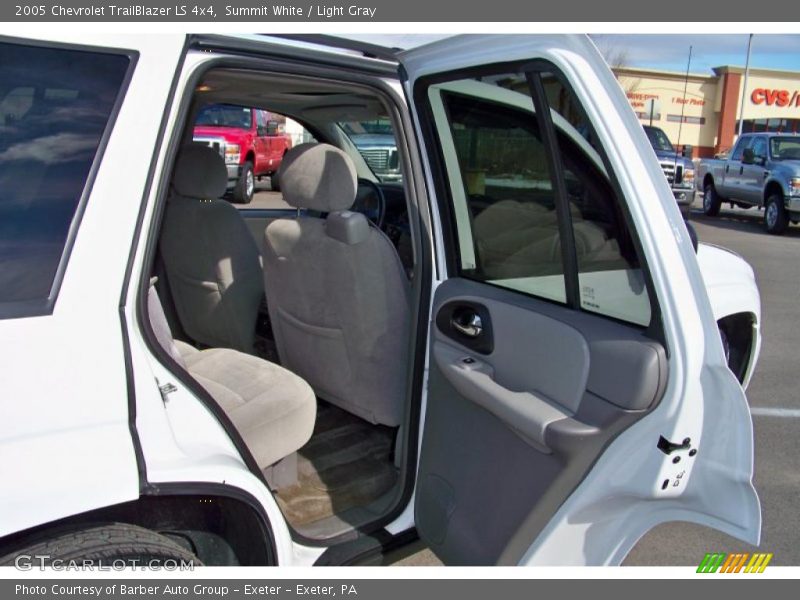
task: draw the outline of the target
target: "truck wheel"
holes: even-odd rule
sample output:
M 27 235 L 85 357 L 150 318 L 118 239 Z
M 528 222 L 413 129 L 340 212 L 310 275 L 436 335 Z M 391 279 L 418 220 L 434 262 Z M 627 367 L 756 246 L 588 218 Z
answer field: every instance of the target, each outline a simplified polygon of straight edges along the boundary
M 253 198 L 255 187 L 255 180 L 252 163 L 248 161 L 242 167 L 240 175 L 235 186 L 233 195 L 235 203 L 249 204 Z
M 788 216 L 784 206 L 784 200 L 782 195 L 777 193 L 770 196 L 765 204 L 764 221 L 766 231 L 771 234 L 780 235 L 784 233 L 788 226 Z
M 717 216 L 719 213 L 721 205 L 721 199 L 717 193 L 714 184 L 711 182 L 707 182 L 704 187 L 703 208 L 704 214 L 708 216 Z
M 270 182 L 271 190 L 275 192 L 279 192 L 281 188 L 280 187 L 280 183 L 277 171 L 270 175 Z
M 164 536 L 139 526 L 120 523 L 91 525 L 83 529 L 68 531 L 41 540 L 27 547 L 0 558 L 0 566 L 13 566 L 20 560 L 25 560 L 27 564 L 38 566 L 43 559 L 46 565 L 50 565 L 55 561 L 59 561 L 66 566 L 71 562 L 80 565 L 86 563 L 105 566 L 158 566 L 167 568 L 190 564 L 202 565 L 201 561 L 191 552 Z

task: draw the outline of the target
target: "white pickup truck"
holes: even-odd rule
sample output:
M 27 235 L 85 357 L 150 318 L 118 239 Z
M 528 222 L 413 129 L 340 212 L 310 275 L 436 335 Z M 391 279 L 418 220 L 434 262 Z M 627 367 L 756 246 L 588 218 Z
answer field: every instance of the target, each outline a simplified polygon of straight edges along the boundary
M 591 42 L 582 36 L 461 36 L 402 52 L 333 39 L 291 40 L 255 35 L 92 35 L 17 28 L 0 42 L 0 383 L 4 400 L 0 428 L 0 563 L 22 567 L 59 560 L 90 564 L 324 565 L 374 562 L 420 537 L 446 564 L 618 564 L 641 536 L 659 523 L 688 520 L 758 544 L 762 520 L 753 475 L 753 431 L 744 389 L 759 353 L 760 304 L 752 270 L 740 257 L 719 248 L 693 245 L 662 171 L 618 83 Z M 192 124 L 202 107 L 221 103 L 255 107 L 293 118 L 316 138 L 289 151 L 278 175 L 288 209 L 238 208 L 223 200 L 228 176 L 220 153 L 192 142 Z M 379 181 L 341 124 L 366 120 L 390 122 L 397 144 L 401 183 Z

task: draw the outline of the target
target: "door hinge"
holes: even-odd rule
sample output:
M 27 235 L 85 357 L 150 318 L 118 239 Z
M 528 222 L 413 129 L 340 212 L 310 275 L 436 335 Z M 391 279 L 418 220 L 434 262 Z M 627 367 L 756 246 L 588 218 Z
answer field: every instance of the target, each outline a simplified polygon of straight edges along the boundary
M 657 448 L 670 458 L 663 464 L 660 470 L 659 484 L 661 496 L 665 494 L 672 496 L 682 493 L 688 481 L 691 472 L 693 461 L 684 459 L 692 459 L 696 456 L 698 451 L 696 447 L 692 447 L 692 440 L 688 436 L 679 443 L 673 442 L 661 435 L 658 440 Z
M 667 455 L 678 450 L 687 450 L 691 448 L 691 439 L 687 437 L 680 444 L 667 440 L 664 436 L 660 436 L 657 444 L 657 448 Z M 697 452 L 695 451 L 689 453 L 693 456 Z
M 162 401 L 166 404 L 168 401 L 168 395 L 174 392 L 178 389 L 175 385 L 170 382 L 159 386 L 159 391 L 162 397 Z

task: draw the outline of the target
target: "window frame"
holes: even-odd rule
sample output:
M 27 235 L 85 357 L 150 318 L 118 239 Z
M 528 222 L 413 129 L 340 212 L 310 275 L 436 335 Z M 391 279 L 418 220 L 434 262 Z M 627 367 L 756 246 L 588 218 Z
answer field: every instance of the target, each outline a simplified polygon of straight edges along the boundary
M 608 177 L 608 182 L 616 197 L 616 205 L 639 262 L 650 307 L 650 322 L 646 325 L 581 308 L 577 252 L 574 241 L 574 231 L 564 177 L 565 171 L 560 148 L 552 117 L 544 88 L 539 79 L 542 89 L 537 92 L 529 80 L 529 87 L 543 138 L 542 142 L 549 151 L 554 171 L 551 176 L 560 180 L 560 185 L 554 180 L 555 201 L 559 226 L 569 229 L 561 237 L 566 303 L 552 300 L 483 280 L 479 282 L 530 298 L 621 324 L 641 331 L 649 338 L 663 342 L 665 338 L 658 299 L 648 263 L 624 194 L 603 146 L 599 144 L 596 149 Z M 487 64 L 424 76 L 414 82 L 413 99 L 420 121 L 420 128 L 428 154 L 437 205 L 440 213 L 446 266 L 449 277 L 464 277 L 460 264 L 459 232 L 454 214 L 454 205 L 450 190 L 449 175 L 432 106 L 429 100 L 429 88 L 434 85 L 466 79 L 486 77 L 506 73 L 520 73 L 528 77 L 547 73 L 557 78 L 566 91 L 576 99 L 576 107 L 587 124 L 591 135 L 597 139 L 596 129 L 569 79 L 557 65 L 542 57 L 530 60 Z M 543 102 L 548 110 L 540 110 Z
M 0 320 L 53 315 L 54 310 L 84 213 L 89 199 L 111 135 L 115 127 L 119 112 L 124 101 L 139 59 L 139 52 L 131 49 L 105 47 L 59 42 L 23 40 L 0 36 L 0 43 L 29 48 L 37 48 L 94 54 L 121 56 L 128 58 L 128 66 L 118 89 L 90 167 L 69 225 L 63 247 L 47 297 L 28 300 L 0 303 Z

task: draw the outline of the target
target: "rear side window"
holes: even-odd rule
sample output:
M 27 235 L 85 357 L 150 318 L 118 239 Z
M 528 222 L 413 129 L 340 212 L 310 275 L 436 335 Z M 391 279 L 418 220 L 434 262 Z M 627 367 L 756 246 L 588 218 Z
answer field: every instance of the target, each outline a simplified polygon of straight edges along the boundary
M 533 114 L 533 101 L 525 92 L 525 75 L 507 74 L 498 83 L 498 98 L 511 96 L 519 106 L 486 99 L 477 92 L 470 94 L 472 82 L 464 81 L 442 86 L 441 95 L 447 115 L 460 179 L 456 195 L 463 193 L 467 219 L 462 219 L 464 234 L 471 230 L 472 239 L 461 242 L 462 275 L 560 302 L 566 302 L 562 259 L 551 172 L 537 122 Z M 512 91 L 512 87 L 520 87 L 524 92 Z
M 651 323 L 652 309 L 645 272 L 620 199 L 593 128 L 579 101 L 560 76 L 540 66 L 514 72 L 484 69 L 475 78 L 437 81 L 425 88 L 439 144 L 442 164 L 447 174 L 458 275 L 645 328 Z
M 23 316 L 50 313 L 57 289 L 57 278 L 81 199 L 88 195 L 88 183 L 113 111 L 131 63 L 130 56 L 45 47 L 37 47 L 0 43 L 0 316 Z

